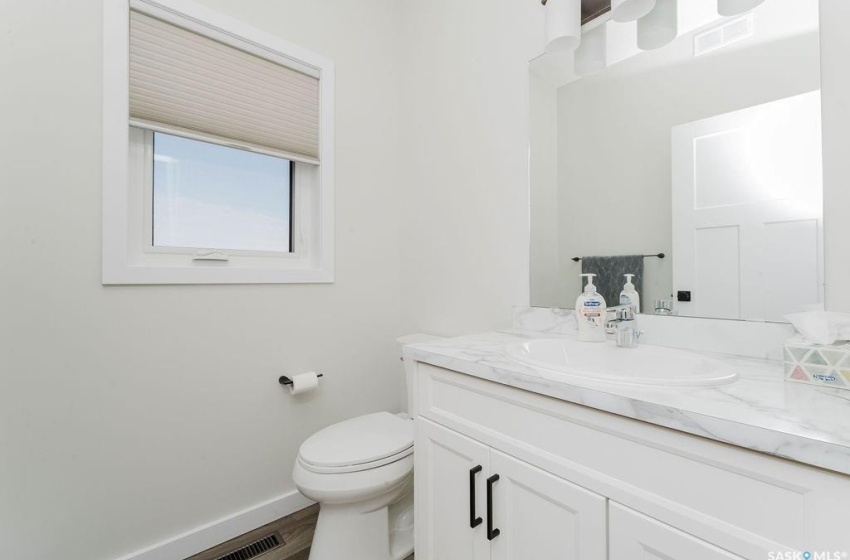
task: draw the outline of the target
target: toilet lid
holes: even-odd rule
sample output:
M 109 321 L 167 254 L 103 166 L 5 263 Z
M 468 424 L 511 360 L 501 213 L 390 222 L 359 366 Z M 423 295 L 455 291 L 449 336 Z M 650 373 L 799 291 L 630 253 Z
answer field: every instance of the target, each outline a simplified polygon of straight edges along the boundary
M 376 462 L 402 453 L 412 447 L 414 437 L 413 422 L 387 412 L 379 412 L 344 421 L 330 426 L 316 433 L 305 441 L 300 448 L 300 460 L 308 465 L 327 468 L 339 468 Z

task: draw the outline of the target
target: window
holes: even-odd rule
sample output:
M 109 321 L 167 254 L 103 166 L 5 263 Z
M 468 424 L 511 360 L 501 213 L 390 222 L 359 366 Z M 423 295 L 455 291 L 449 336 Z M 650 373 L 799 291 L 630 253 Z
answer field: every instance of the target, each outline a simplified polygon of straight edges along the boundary
M 333 282 L 333 63 L 199 6 L 184 14 L 169 6 L 170 1 L 131 0 L 129 4 L 105 1 L 103 284 Z
M 145 141 L 152 142 L 152 193 L 151 248 L 192 251 L 214 248 L 232 252 L 291 253 L 290 211 L 292 162 L 286 159 L 161 133 L 145 134 Z

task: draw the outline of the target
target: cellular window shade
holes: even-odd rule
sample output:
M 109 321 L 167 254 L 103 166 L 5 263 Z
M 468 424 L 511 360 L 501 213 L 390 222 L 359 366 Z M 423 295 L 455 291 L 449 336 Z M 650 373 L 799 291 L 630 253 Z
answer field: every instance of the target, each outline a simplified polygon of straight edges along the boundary
M 265 148 L 317 162 L 319 154 L 319 81 L 313 77 L 215 40 L 138 12 L 130 11 L 129 96 L 130 116 L 133 121 L 144 121 L 172 129 L 181 129 Z

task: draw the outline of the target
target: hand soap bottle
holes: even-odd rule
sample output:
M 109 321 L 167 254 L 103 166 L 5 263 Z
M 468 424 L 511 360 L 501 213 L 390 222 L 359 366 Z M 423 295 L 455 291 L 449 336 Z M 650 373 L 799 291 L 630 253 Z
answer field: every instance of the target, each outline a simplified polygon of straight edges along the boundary
M 603 342 L 607 340 L 605 328 L 606 314 L 606 303 L 601 294 L 597 293 L 593 280 L 594 274 L 582 274 L 581 277 L 588 277 L 584 292 L 577 299 L 575 308 L 578 325 L 578 337 L 579 341 L 598 342 Z
M 633 283 L 634 274 L 625 274 L 626 282 L 623 289 L 620 294 L 620 305 L 627 305 L 632 304 L 635 308 L 635 313 L 640 313 L 640 297 Z

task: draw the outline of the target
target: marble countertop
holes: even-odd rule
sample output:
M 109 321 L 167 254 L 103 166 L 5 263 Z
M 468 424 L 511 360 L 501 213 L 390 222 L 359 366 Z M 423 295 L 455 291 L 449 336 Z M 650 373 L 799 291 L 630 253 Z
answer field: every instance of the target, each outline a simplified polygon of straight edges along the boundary
M 700 388 L 664 388 L 614 384 L 572 379 L 522 365 L 507 356 L 504 349 L 507 344 L 538 338 L 565 338 L 570 335 L 556 335 L 520 330 L 511 330 L 466 336 L 407 346 L 404 355 L 419 361 L 532 392 L 642 421 L 850 475 L 850 391 L 785 382 L 781 362 L 703 353 L 734 366 L 742 376 L 739 381 L 724 386 Z

